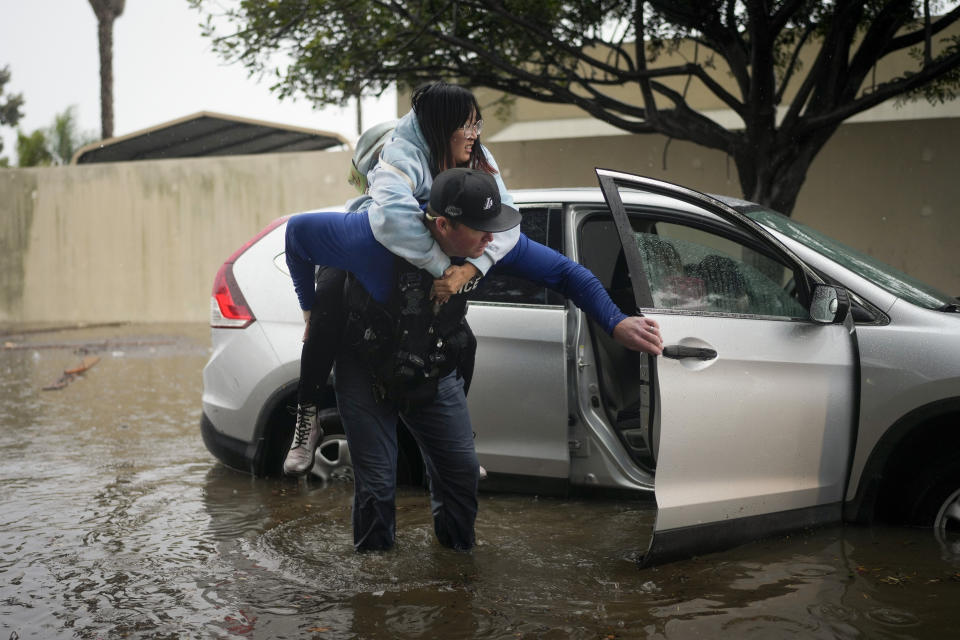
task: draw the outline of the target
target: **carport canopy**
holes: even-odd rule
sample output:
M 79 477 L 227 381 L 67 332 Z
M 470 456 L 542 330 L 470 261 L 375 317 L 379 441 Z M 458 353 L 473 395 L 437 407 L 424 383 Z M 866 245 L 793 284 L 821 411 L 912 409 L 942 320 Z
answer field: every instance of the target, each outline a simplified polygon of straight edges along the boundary
M 349 142 L 337 133 L 279 124 L 205 111 L 197 113 L 128 134 L 92 143 L 81 148 L 73 155 L 72 164 L 195 157 L 310 151 L 337 148 L 351 148 Z

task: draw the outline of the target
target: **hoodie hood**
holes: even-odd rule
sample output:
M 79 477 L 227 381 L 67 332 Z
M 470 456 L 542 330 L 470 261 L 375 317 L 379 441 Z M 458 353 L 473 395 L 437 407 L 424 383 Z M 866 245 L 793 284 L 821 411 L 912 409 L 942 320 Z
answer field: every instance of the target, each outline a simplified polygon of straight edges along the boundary
M 423 154 L 425 158 L 429 158 L 429 148 L 418 122 L 415 112 L 412 109 L 399 120 L 395 129 L 394 137 L 400 137 L 415 147 Z
M 390 140 L 383 147 L 379 156 L 390 164 L 405 165 L 410 161 L 420 165 L 420 184 L 411 184 L 415 197 L 426 201 L 432 181 L 429 165 L 429 149 L 418 123 L 415 113 L 412 109 L 397 122 Z M 368 192 L 347 201 L 344 210 L 353 212 L 366 210 L 374 203 Z M 375 163 L 367 175 L 368 180 L 372 180 L 373 173 L 377 167 Z

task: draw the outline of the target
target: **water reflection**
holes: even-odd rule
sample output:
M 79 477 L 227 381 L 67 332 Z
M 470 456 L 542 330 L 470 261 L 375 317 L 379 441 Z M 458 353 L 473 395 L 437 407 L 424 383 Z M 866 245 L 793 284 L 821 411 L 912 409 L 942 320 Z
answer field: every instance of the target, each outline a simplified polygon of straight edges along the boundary
M 350 529 L 351 488 L 348 484 L 312 485 L 278 481 L 257 481 L 216 466 L 208 474 L 203 503 L 210 517 L 209 529 L 218 538 L 221 557 L 232 556 L 231 565 L 246 569 L 208 591 L 208 597 L 219 606 L 250 596 L 246 589 L 252 581 L 263 587 L 263 600 L 255 606 L 276 616 L 295 615 L 300 632 L 313 628 L 335 628 L 354 637 L 495 637 L 555 628 L 557 616 L 593 609 L 597 593 L 617 593 L 620 580 L 609 575 L 612 568 L 623 572 L 626 580 L 636 579 L 634 532 L 650 530 L 650 511 L 629 503 L 580 503 L 512 496 L 483 496 L 477 549 L 465 555 L 441 547 L 434 541 L 427 494 L 416 490 L 401 490 L 397 503 L 398 539 L 396 550 L 384 553 L 354 554 Z M 262 614 L 252 621 L 251 625 L 265 624 Z
M 634 560 L 653 524 L 653 513 L 643 503 L 621 500 L 559 500 L 487 494 L 481 497 L 477 549 L 466 555 L 440 547 L 433 538 L 428 498 L 422 491 L 403 490 L 398 497 L 398 546 L 393 552 L 358 555 L 351 550 L 349 485 L 252 478 L 217 465 L 203 447 L 198 428 L 200 370 L 206 358 L 206 327 L 112 329 L 117 340 L 146 336 L 167 340 L 163 344 L 103 352 L 100 364 L 60 392 L 39 391 L 76 358 L 72 348 L 0 351 L 0 638 L 180 638 L 582 638 L 799 637 L 814 638 L 951 637 L 958 619 L 954 608 L 960 583 L 960 561 L 946 558 L 926 531 L 874 528 L 826 529 L 649 570 L 637 570 Z M 59 337 L 80 342 L 103 338 L 107 330 L 88 330 Z

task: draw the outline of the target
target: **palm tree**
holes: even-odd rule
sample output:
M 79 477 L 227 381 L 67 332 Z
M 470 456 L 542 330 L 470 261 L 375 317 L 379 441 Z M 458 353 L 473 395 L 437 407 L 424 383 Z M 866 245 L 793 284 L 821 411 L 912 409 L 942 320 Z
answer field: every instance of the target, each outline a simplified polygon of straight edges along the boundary
M 98 32 L 100 63 L 101 97 L 101 115 L 102 139 L 113 137 L 114 114 L 113 109 L 113 77 L 112 68 L 113 46 L 113 35 L 112 31 L 113 23 L 124 11 L 125 0 L 89 0 L 98 21 Z
M 11 77 L 9 66 L 0 67 L 0 126 L 15 126 L 23 116 L 21 109 L 24 102 L 22 94 L 17 94 L 5 93 L 5 86 L 9 81 Z M 5 167 L 9 165 L 9 160 L 5 157 L 0 156 L 0 167 Z M 0 138 L 0 152 L 2 152 L 4 146 L 2 138 Z
M 75 152 L 81 147 L 96 140 L 95 135 L 91 132 L 79 130 L 76 117 L 76 105 L 71 105 L 61 113 L 56 114 L 52 126 L 45 131 L 48 147 L 52 154 L 54 163 L 60 165 L 69 164 Z

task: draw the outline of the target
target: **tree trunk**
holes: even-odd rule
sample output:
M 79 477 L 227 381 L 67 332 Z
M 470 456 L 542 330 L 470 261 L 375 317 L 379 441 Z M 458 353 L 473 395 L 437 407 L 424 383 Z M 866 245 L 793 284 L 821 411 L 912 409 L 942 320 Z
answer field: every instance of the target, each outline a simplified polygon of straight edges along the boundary
M 362 109 L 362 105 L 361 94 L 358 92 L 355 97 L 356 101 L 356 112 L 357 132 L 358 138 L 363 132 Z
M 746 199 L 784 214 L 790 217 L 794 208 L 800 191 L 806 179 L 809 168 L 822 148 L 835 132 L 838 127 L 828 127 L 819 131 L 813 136 L 799 142 L 795 140 L 784 143 L 777 142 L 761 145 L 743 145 L 733 153 L 743 194 Z
M 113 80 L 112 62 L 113 54 L 113 23 L 123 12 L 125 5 L 125 0 L 88 0 L 98 20 L 98 37 L 100 61 L 101 101 L 101 133 L 103 140 L 113 136 L 114 123 Z
M 100 62 L 101 123 L 102 131 L 101 135 L 104 140 L 113 137 L 114 122 L 113 99 L 113 80 L 112 65 L 113 43 L 112 32 L 114 16 L 110 16 L 105 19 L 98 20 L 98 31 Z

